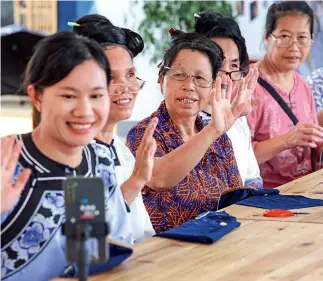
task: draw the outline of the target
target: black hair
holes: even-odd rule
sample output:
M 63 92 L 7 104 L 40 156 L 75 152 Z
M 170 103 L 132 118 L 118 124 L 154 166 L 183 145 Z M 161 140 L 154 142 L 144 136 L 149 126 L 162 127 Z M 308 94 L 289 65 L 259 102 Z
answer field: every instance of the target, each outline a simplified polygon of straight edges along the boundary
M 281 2 L 276 2 L 269 7 L 266 18 L 265 31 L 266 29 L 266 37 L 267 37 L 276 29 L 277 21 L 280 18 L 292 13 L 300 13 L 309 17 L 310 27 L 311 38 L 313 38 L 314 28 L 314 22 L 315 18 L 314 13 L 312 9 L 306 2 L 307 1 L 279 1 Z
M 85 36 L 90 38 L 96 41 L 104 46 L 119 45 L 125 48 L 129 53 L 132 57 L 136 57 L 140 53 L 141 53 L 144 47 L 144 42 L 141 36 L 129 29 L 123 28 L 118 27 L 113 25 L 107 18 L 101 15 L 95 14 L 89 14 L 91 15 L 86 15 L 78 19 L 76 22 L 79 26 L 74 26 L 72 31 L 77 34 Z
M 175 33 L 176 37 L 172 40 L 170 48 L 165 53 L 162 65 L 159 72 L 159 75 L 165 75 L 167 70 L 162 66 L 172 67 L 171 66 L 174 60 L 180 51 L 186 49 L 199 51 L 204 54 L 208 56 L 212 67 L 212 78 L 215 79 L 217 74 L 221 67 L 223 58 L 223 53 L 221 48 L 214 42 L 201 34 L 193 32 L 194 33 L 186 33 L 179 31 Z
M 79 36 L 70 32 L 59 32 L 49 36 L 39 41 L 32 56 L 27 65 L 23 87 L 26 92 L 28 85 L 33 85 L 38 93 L 42 93 L 44 89 L 57 83 L 63 79 L 77 66 L 90 59 L 94 59 L 105 72 L 106 74 L 107 83 L 110 84 L 110 77 L 111 73 L 109 64 L 103 49 L 98 43 L 87 38 Z M 33 126 L 34 128 L 40 123 L 40 113 L 33 107 Z
M 234 41 L 238 48 L 239 52 L 239 57 L 240 65 L 241 69 L 248 73 L 249 69 L 249 58 L 245 42 L 245 39 L 242 35 L 238 24 L 233 18 L 225 16 L 221 16 L 220 14 L 213 12 L 201 12 L 196 16 L 194 28 L 196 32 L 204 34 L 207 38 L 228 38 Z

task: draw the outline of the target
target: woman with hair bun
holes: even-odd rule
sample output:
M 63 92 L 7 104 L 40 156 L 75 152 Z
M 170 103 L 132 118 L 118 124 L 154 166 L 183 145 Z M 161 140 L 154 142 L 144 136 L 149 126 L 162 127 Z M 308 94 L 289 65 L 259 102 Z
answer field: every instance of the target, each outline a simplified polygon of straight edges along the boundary
M 255 156 L 251 142 L 251 134 L 247 122 L 246 115 L 252 111 L 254 106 L 252 97 L 254 88 L 255 88 L 258 75 L 256 68 L 249 71 L 249 59 L 245 44 L 245 40 L 242 36 L 238 25 L 231 17 L 225 17 L 213 12 L 202 12 L 195 15 L 195 31 L 203 34 L 218 44 L 222 49 L 224 53 L 224 57 L 221 68 L 217 75 L 229 75 L 233 84 L 233 100 L 239 89 L 240 84 L 247 84 L 247 88 L 245 95 L 247 105 L 245 110 L 242 115 L 236 121 L 227 133 L 231 140 L 241 177 L 244 185 L 259 188 L 263 187 L 262 179 L 260 175 L 259 167 Z M 204 122 L 208 123 L 211 119 L 211 108 L 209 104 L 200 114 Z
M 125 188 L 123 185 L 123 192 L 126 196 L 131 212 L 131 220 L 135 241 L 139 242 L 146 238 L 150 238 L 155 233 L 151 224 L 150 219 L 142 200 L 141 191 L 144 182 L 140 173 L 141 170 L 138 164 L 142 162 L 142 158 L 145 157 L 144 145 L 141 145 L 140 151 L 135 159 L 131 152 L 115 134 L 113 134 L 114 128 L 119 121 L 130 119 L 137 95 L 144 83 L 144 81 L 136 77 L 136 70 L 133 63 L 133 58 L 143 51 L 144 43 L 140 35 L 128 29 L 115 26 L 106 18 L 101 15 L 94 14 L 81 17 L 73 24 L 73 31 L 77 34 L 85 36 L 94 40 L 102 45 L 111 67 L 111 82 L 108 88 L 111 102 L 109 118 L 105 126 L 96 137 L 97 142 L 106 146 L 111 150 L 115 158 L 116 173 L 118 184 L 128 183 Z M 155 118 L 152 122 L 156 122 Z

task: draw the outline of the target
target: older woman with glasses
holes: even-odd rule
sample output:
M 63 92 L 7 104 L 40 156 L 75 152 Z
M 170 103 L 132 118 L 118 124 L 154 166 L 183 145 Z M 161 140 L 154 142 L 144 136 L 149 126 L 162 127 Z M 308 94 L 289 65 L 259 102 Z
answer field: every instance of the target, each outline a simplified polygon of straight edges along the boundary
M 323 128 L 318 125 L 315 105 L 309 85 L 295 70 L 308 56 L 313 36 L 314 17 L 313 11 L 305 1 L 284 1 L 274 3 L 268 10 L 266 21 L 265 36 L 267 47 L 267 52 L 262 60 L 257 63 L 261 79 L 271 85 L 276 93 L 281 97 L 291 111 L 299 121 L 296 126 L 277 102 L 264 87 L 258 84 L 255 90 L 255 97 L 257 101 L 257 108 L 247 117 L 251 132 L 255 154 L 260 167 L 262 177 L 266 188 L 273 188 L 303 176 L 313 171 L 311 160 L 311 149 L 319 147 L 323 140 Z
M 216 44 L 202 35 L 195 33 L 184 33 L 179 35 L 165 54 L 163 62 L 160 68 L 160 77 L 161 89 L 165 99 L 151 116 L 137 123 L 130 131 L 127 138 L 127 145 L 136 156 L 145 129 L 152 118 L 157 117 L 159 121 L 154 134 L 157 147 L 152 178 L 143 190 L 143 198 L 154 228 L 156 232 L 161 232 L 177 226 L 193 218 L 206 211 L 215 210 L 221 193 L 231 188 L 238 187 L 242 185 L 230 140 L 225 133 L 233 124 L 244 108 L 244 104 L 237 103 L 232 105 L 230 101 L 232 89 L 232 81 L 226 76 L 222 78 L 216 76 L 222 64 L 222 51 Z M 198 114 L 210 101 L 212 105 L 212 120 L 208 125 L 204 125 Z
M 153 236 L 154 231 L 147 212 L 143 203 L 141 192 L 146 175 L 142 173 L 146 168 L 139 165 L 143 160 L 148 152 L 148 146 L 141 146 L 136 161 L 131 152 L 117 136 L 113 132 L 116 125 L 119 121 L 126 120 L 131 117 L 132 112 L 138 92 L 144 86 L 144 81 L 136 77 L 136 71 L 133 62 L 133 57 L 137 56 L 144 48 L 144 43 L 140 35 L 128 29 L 116 27 L 106 18 L 100 15 L 93 14 L 84 16 L 76 21 L 73 25 L 73 31 L 79 35 L 83 35 L 95 40 L 103 46 L 111 67 L 111 82 L 108 88 L 110 99 L 110 113 L 107 123 L 96 138 L 97 142 L 109 148 L 114 158 L 117 180 L 119 185 L 126 183 L 122 190 L 129 205 L 133 235 L 136 243 Z
M 195 31 L 203 34 L 207 37 L 211 39 L 221 47 L 224 53 L 224 59 L 221 68 L 218 73 L 219 76 L 227 75 L 231 78 L 233 85 L 233 93 L 232 97 L 233 99 L 239 90 L 239 86 L 245 83 L 246 87 L 246 107 L 241 117 L 239 117 L 227 133 L 232 143 L 241 178 L 244 185 L 258 188 L 262 188 L 263 184 L 259 168 L 253 149 L 251 142 L 251 135 L 246 116 L 254 109 L 255 105 L 253 102 L 253 93 L 257 82 L 258 72 L 256 68 L 249 69 L 249 60 L 244 38 L 242 36 L 238 25 L 235 20 L 229 17 L 225 17 L 213 12 L 202 12 L 195 15 Z M 204 122 L 208 123 L 211 119 L 211 107 L 209 104 L 200 114 Z

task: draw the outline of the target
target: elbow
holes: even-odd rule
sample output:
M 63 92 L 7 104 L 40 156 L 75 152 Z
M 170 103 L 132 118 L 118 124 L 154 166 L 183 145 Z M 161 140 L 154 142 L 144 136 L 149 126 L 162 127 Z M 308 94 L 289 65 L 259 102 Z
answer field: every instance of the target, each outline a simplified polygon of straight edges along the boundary
M 165 180 L 165 179 L 159 176 L 155 176 L 153 175 L 151 179 L 147 184 L 148 187 L 154 190 L 159 191 L 163 191 L 171 189 L 174 186 L 169 186 Z

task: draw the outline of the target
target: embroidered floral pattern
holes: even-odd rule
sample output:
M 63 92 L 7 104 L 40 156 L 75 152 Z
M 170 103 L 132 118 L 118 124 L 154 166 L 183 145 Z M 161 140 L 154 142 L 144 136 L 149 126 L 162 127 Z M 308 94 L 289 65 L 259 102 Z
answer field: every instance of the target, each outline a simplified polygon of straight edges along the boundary
M 2 249 L 1 256 L 2 266 L 1 277 L 4 278 L 12 274 L 17 270 L 26 265 L 50 240 L 57 230 L 61 225 L 64 214 L 64 200 L 63 191 L 46 191 L 40 201 L 41 203 L 36 210 L 34 215 L 30 222 L 16 239 L 10 244 L 6 248 Z

